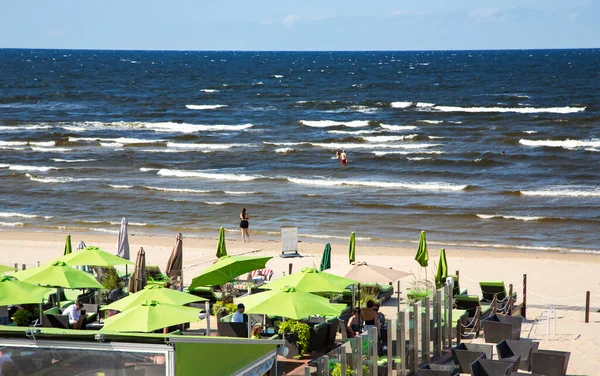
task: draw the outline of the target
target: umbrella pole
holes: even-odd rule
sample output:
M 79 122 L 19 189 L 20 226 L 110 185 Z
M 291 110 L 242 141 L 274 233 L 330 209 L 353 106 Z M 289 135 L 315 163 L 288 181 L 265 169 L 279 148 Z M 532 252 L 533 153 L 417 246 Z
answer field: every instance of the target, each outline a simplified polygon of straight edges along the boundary
M 42 324 L 42 303 L 39 303 L 39 326 L 43 325 Z
M 60 310 L 60 287 L 57 287 L 57 306 Z
M 361 333 L 362 331 L 362 322 L 361 315 L 360 298 L 360 284 L 359 282 L 358 287 L 358 323 Z

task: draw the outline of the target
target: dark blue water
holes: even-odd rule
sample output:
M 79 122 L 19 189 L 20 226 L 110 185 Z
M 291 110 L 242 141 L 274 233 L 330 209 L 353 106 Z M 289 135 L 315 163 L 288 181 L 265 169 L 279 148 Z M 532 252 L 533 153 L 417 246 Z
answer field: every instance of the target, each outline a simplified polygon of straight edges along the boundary
M 189 234 L 209 232 L 220 226 L 236 230 L 241 207 L 248 208 L 252 233 L 275 234 L 283 225 L 297 225 L 306 237 L 345 238 L 353 229 L 363 241 L 402 242 L 418 239 L 418 230 L 427 230 L 430 244 L 464 244 L 486 247 L 505 245 L 534 249 L 600 250 L 600 50 L 473 51 L 453 52 L 189 52 L 31 50 L 0 50 L 0 229 L 75 229 L 116 232 L 120 218 L 126 215 L 137 233 L 180 231 Z M 345 149 L 351 162 L 344 166 L 334 159 L 336 149 Z

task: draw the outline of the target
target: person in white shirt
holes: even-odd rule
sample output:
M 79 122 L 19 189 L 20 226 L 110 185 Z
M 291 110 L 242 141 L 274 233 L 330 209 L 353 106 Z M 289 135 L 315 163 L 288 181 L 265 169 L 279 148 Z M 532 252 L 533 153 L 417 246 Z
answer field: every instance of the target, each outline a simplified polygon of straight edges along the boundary
M 76 304 L 72 305 L 68 307 L 63 311 L 63 315 L 64 315 L 68 316 L 69 322 L 73 328 L 75 326 L 81 317 L 80 312 L 83 307 L 83 304 L 79 301 L 77 301 Z
M 244 305 L 240 303 L 237 307 L 237 311 L 233 314 L 231 322 L 238 322 L 243 323 L 244 321 L 244 315 L 245 307 Z

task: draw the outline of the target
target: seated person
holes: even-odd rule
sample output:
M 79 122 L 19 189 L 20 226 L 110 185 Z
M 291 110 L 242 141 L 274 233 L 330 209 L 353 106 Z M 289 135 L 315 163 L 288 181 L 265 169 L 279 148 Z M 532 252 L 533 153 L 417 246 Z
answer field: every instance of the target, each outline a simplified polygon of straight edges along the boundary
M 77 300 L 76 304 L 70 306 L 65 309 L 62 314 L 68 317 L 70 325 L 74 328 L 78 328 L 78 324 L 81 318 L 81 310 L 83 307 L 83 303 Z
M 354 308 L 353 310 L 353 314 L 350 318 L 347 325 L 347 331 L 348 337 L 352 338 L 360 334 L 361 330 L 361 324 L 359 321 L 359 308 Z
M 376 303 L 370 299 L 365 306 L 367 307 L 362 310 L 361 315 L 364 320 L 365 324 L 365 329 L 369 329 L 371 327 L 375 327 L 379 335 L 381 335 L 380 330 L 380 325 L 379 321 L 378 314 L 373 308 Z
M 260 323 L 256 323 L 252 328 L 251 333 L 251 339 L 261 339 L 261 334 L 263 330 L 263 328 L 261 324 Z
M 245 306 L 244 305 L 240 303 L 237 307 L 237 311 L 233 314 L 231 321 L 232 322 L 238 322 L 242 323 L 245 322 L 244 314 L 245 310 Z
M 264 284 L 265 278 L 265 277 L 263 274 L 262 270 L 258 270 L 256 274 L 252 276 L 252 280 L 255 284 L 260 285 Z

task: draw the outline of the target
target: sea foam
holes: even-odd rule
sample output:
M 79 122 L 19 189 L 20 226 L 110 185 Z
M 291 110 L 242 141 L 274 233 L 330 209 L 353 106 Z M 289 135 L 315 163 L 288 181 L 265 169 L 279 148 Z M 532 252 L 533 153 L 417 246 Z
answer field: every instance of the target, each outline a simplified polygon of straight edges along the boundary
M 444 190 L 455 191 L 460 191 L 465 189 L 468 185 L 458 185 L 449 183 L 437 182 L 410 183 L 404 182 L 365 181 L 357 180 L 325 179 L 326 178 L 316 179 L 292 178 L 288 176 L 287 180 L 296 184 L 325 187 L 355 186 L 394 189 L 404 189 L 430 191 L 440 191 Z
M 177 132 L 184 133 L 207 132 L 237 131 L 241 131 L 249 129 L 253 127 L 253 124 L 225 125 L 227 124 L 205 125 L 201 125 L 184 123 L 164 122 L 159 123 L 144 123 L 143 127 L 157 132 Z
M 157 172 L 158 175 L 165 176 L 175 177 L 198 178 L 211 179 L 215 180 L 232 181 L 249 181 L 254 180 L 258 178 L 258 176 L 252 176 L 244 174 L 237 174 L 217 173 L 201 171 L 176 170 L 174 169 L 162 169 Z
M 195 110 L 204 110 L 217 109 L 227 107 L 227 105 L 222 105 L 219 104 L 215 105 L 186 105 L 187 110 L 188 109 Z
M 398 131 L 415 130 L 419 128 L 417 126 L 397 125 L 380 124 L 380 127 L 387 130 L 392 131 Z
M 496 215 L 477 214 L 477 218 L 478 217 L 482 219 L 511 219 L 525 221 L 534 221 L 538 220 L 543 219 L 546 217 L 534 216 L 516 216 L 504 215 L 494 214 Z
M 568 139 L 564 140 L 534 140 L 520 139 L 519 143 L 523 145 L 537 147 L 559 147 L 567 149 L 573 149 L 591 147 L 600 147 L 600 139 L 593 139 L 588 141 L 582 140 L 572 140 Z
M 359 127 L 364 127 L 369 125 L 369 121 L 363 120 L 346 121 L 324 120 L 316 120 L 312 121 L 308 120 L 300 120 L 299 122 L 304 125 L 311 127 L 323 128 L 328 127 L 341 126 L 352 127 L 350 128 Z

